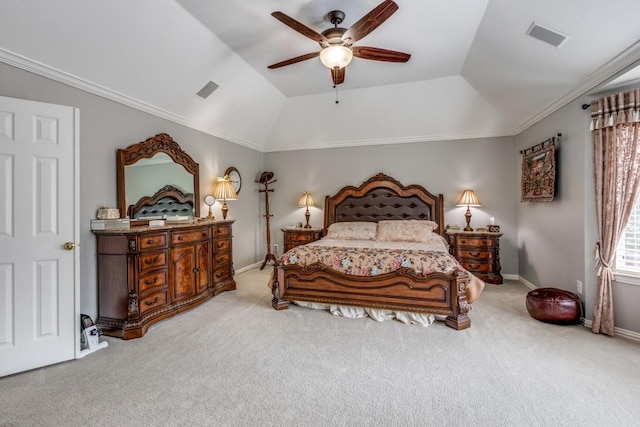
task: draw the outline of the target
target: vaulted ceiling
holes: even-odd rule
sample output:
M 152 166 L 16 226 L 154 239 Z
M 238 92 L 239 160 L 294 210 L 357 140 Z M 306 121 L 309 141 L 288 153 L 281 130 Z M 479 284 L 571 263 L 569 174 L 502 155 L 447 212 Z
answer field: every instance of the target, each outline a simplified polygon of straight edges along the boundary
M 601 0 L 395 0 L 399 8 L 390 18 L 356 44 L 411 53 L 408 63 L 390 63 L 356 58 L 347 66 L 345 82 L 334 89 L 329 70 L 315 58 L 277 69 L 267 69 L 269 64 L 320 50 L 320 46 L 271 16 L 277 10 L 319 32 L 333 26 L 325 17 L 331 10 L 342 10 L 346 16 L 341 26 L 348 28 L 383 0 L 263 0 L 259 1 L 215 0 L 112 0 L 108 2 L 28 0 L 3 3 L 0 18 L 0 61 L 32 71 L 185 125 L 261 151 L 268 151 L 515 135 L 576 97 L 631 68 L 640 58 L 640 2 L 633 0 L 610 0 L 604 8 Z M 558 48 L 526 34 L 533 23 L 567 36 Z M 195 95 L 210 80 L 219 86 L 207 99 Z M 622 82 L 639 75 L 635 74 L 617 79 Z

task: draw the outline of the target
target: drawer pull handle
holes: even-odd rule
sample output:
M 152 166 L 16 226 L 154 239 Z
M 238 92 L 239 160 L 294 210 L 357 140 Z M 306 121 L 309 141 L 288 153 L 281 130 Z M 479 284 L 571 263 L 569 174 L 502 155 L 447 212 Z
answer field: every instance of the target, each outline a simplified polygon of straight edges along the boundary
M 145 301 L 145 305 L 150 306 L 154 305 L 159 301 L 159 297 L 156 296 L 154 300 L 152 301 Z
M 193 271 L 194 273 L 198 273 L 200 272 L 200 268 L 194 268 Z
M 222 248 L 224 245 L 224 243 L 222 242 L 218 242 L 217 244 L 217 248 Z
M 157 256 L 152 259 L 145 259 L 145 261 L 144 261 L 146 265 L 151 265 L 157 263 L 158 259 L 158 257 Z
M 217 272 L 216 275 L 217 278 L 221 277 L 225 275 L 225 272 L 223 271 L 219 272 Z
M 177 240 L 182 241 L 183 240 L 183 236 L 178 236 Z
M 207 233 L 206 232 L 202 232 L 202 237 L 207 237 Z
M 151 285 L 156 283 L 158 278 L 159 277 L 156 277 L 152 280 L 147 279 L 143 282 L 147 285 Z
M 147 239 L 147 244 L 151 245 L 154 244 L 154 240 L 153 239 L 149 239 L 148 241 Z

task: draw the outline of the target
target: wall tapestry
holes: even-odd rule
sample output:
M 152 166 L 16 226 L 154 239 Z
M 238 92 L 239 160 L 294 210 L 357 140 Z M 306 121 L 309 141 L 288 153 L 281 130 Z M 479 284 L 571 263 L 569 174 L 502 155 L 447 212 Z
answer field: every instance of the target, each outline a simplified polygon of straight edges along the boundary
M 556 144 L 560 135 L 559 135 L 525 150 L 521 151 L 523 155 L 522 168 L 522 177 L 521 202 L 530 201 L 553 201 L 555 194 L 556 162 L 555 156 Z

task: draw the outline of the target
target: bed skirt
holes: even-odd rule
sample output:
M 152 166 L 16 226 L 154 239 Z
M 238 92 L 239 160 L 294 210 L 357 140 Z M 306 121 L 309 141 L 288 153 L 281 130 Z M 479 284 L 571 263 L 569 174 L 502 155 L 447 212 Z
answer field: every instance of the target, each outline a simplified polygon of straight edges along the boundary
M 356 318 L 369 317 L 379 322 L 395 319 L 403 323 L 419 325 L 424 327 L 429 326 L 434 322 L 436 318 L 433 314 L 412 312 L 399 311 L 351 306 L 328 304 L 314 302 L 298 301 L 293 300 L 293 303 L 301 307 L 324 310 L 328 310 L 331 314 L 348 318 Z

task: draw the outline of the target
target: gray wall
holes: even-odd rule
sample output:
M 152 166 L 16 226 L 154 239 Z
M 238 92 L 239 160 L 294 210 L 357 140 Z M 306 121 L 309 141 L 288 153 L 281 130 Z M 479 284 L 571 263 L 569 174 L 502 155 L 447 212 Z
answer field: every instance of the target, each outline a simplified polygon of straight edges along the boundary
M 275 190 L 270 197 L 270 211 L 274 216 L 271 221 L 272 243 L 278 243 L 282 247 L 282 227 L 304 220 L 304 208 L 297 208 L 297 202 L 304 191 L 310 191 L 316 202 L 316 208 L 310 208 L 312 225 L 321 227 L 323 223 L 324 196 L 333 194 L 346 185 L 357 185 L 379 172 L 392 176 L 404 184 L 421 184 L 434 194 L 443 193 L 445 202 L 445 223 L 465 225 L 465 208 L 454 206 L 464 189 L 469 188 L 473 189 L 482 203 L 482 207 L 472 208 L 472 227 L 486 226 L 492 216 L 504 234 L 500 241 L 501 249 L 502 274 L 518 274 L 517 239 L 517 206 L 514 201 L 517 195 L 517 185 L 514 176 L 515 139 L 510 137 L 478 139 L 312 150 L 265 153 L 264 158 L 265 169 L 274 172 L 277 182 L 272 186 Z
M 0 95 L 76 107 L 80 109 L 80 268 L 81 311 L 95 317 L 97 313 L 96 256 L 95 238 L 90 230 L 90 219 L 95 218 L 97 208 L 104 205 L 116 208 L 116 150 L 144 140 L 159 133 L 167 133 L 200 164 L 200 193 L 203 197 L 212 192 L 216 178 L 222 175 L 228 166 L 237 166 L 243 178 L 243 187 L 237 201 L 229 201 L 229 219 L 235 219 L 233 244 L 234 264 L 236 270 L 255 263 L 262 255 L 258 250 L 261 237 L 258 193 L 252 183 L 254 174 L 262 168 L 262 153 L 217 138 L 142 112 L 0 62 Z M 217 202 L 213 214 L 221 220 L 220 206 Z M 201 215 L 206 215 L 206 206 L 201 200 Z
M 283 244 L 280 228 L 304 220 L 304 209 L 296 206 L 302 191 L 310 191 L 317 201 L 317 207 L 311 209 L 311 224 L 322 226 L 323 198 L 348 184 L 358 184 L 380 171 L 392 176 L 404 184 L 419 183 L 434 193 L 444 193 L 446 222 L 464 224 L 464 208 L 454 207 L 462 189 L 473 188 L 484 206 L 472 209 L 472 227 L 484 226 L 492 216 L 502 228 L 501 251 L 503 274 L 519 275 L 536 286 L 553 286 L 576 291 L 576 280 L 583 281 L 586 318 L 591 319 L 596 282 L 593 253 L 596 237 L 590 141 L 587 113 L 579 107 L 586 99 L 573 102 L 523 132 L 516 138 L 509 137 L 270 153 L 263 154 L 159 118 L 5 64 L 0 62 L 0 95 L 78 107 L 80 111 L 80 239 L 81 311 L 95 317 L 97 311 L 95 240 L 88 223 L 101 205 L 116 206 L 115 151 L 161 132 L 169 133 L 200 165 L 200 192 L 202 196 L 211 193 L 215 179 L 233 164 L 239 169 L 244 180 L 239 200 L 229 202 L 229 218 L 234 219 L 234 256 L 236 270 L 265 259 L 264 197 L 253 182 L 262 170 L 272 170 L 278 180 L 271 195 L 272 243 Z M 551 203 L 520 203 L 520 151 L 559 133 L 564 134 L 558 149 L 558 187 L 556 200 Z M 614 283 L 616 327 L 640 333 L 640 318 L 635 307 L 640 298 L 640 286 Z M 214 214 L 221 219 L 220 207 L 217 203 Z M 206 206 L 201 204 L 202 215 L 206 215 Z
M 596 291 L 596 278 L 594 257 L 597 238 L 597 227 L 595 217 L 594 185 L 589 111 L 581 108 L 582 103 L 589 103 L 590 99 L 583 98 L 575 100 L 517 136 L 518 150 L 524 149 L 541 142 L 558 133 L 563 133 L 557 152 L 557 189 L 556 198 L 553 202 L 527 203 L 518 203 L 518 247 L 519 269 L 521 277 L 538 287 L 551 286 L 577 292 L 576 280 L 581 280 L 585 286 L 582 298 L 585 310 L 585 319 L 593 319 L 593 308 Z M 615 318 L 616 327 L 633 332 L 640 332 L 640 319 L 636 305 L 640 299 L 640 286 L 616 282 L 613 286 Z M 520 182 L 521 155 L 517 154 L 518 171 L 515 178 Z

